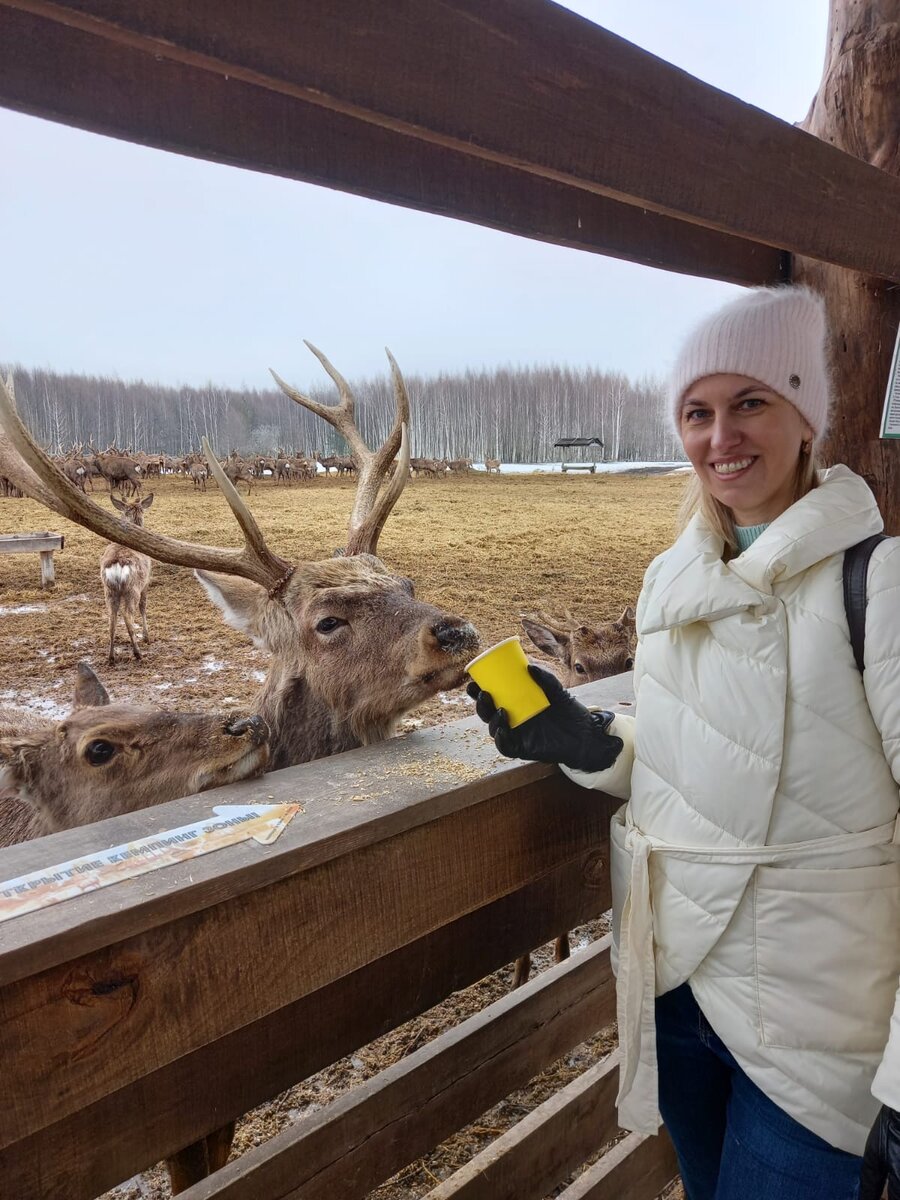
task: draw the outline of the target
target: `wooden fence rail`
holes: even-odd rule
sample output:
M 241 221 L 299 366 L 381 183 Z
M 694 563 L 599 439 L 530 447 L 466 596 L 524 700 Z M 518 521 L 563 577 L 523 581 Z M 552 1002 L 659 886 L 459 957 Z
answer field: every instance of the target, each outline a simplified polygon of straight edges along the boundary
M 599 915 L 610 905 L 606 834 L 614 800 L 574 787 L 553 768 L 501 760 L 478 722 L 468 720 L 1 851 L 0 881 L 208 817 L 215 803 L 299 803 L 303 808 L 273 845 L 234 845 L 0 924 L 0 1050 L 7 1099 L 0 1120 L 0 1196 L 87 1200 L 372 1040 L 560 931 Z M 614 1015 L 606 947 L 596 946 L 411 1057 L 339 1103 L 191 1190 L 193 1198 L 360 1196 L 534 1075 Z M 628 676 L 583 689 L 608 708 L 631 702 Z M 605 1137 L 615 1128 L 611 1110 L 593 1132 Z M 589 1135 L 564 1158 L 583 1162 Z
M 789 270 L 784 250 L 895 280 L 900 279 L 900 180 L 703 82 L 584 19 L 542 0 L 419 0 L 414 4 L 259 0 L 252 6 L 197 0 L 189 6 L 169 0 L 149 6 L 139 0 L 0 0 L 0 104 L 113 136 L 342 189 L 546 240 L 679 271 L 752 284 L 782 280 Z

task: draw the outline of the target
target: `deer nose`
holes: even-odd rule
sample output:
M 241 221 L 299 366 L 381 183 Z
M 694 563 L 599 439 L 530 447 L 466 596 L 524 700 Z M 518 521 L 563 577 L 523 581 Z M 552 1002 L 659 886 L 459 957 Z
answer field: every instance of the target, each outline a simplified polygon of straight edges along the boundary
M 441 649 L 453 652 L 471 649 L 478 645 L 478 633 L 470 623 L 457 621 L 443 621 L 432 627 L 432 633 Z
M 261 745 L 269 739 L 269 727 L 263 718 L 258 715 L 254 716 L 234 719 L 225 725 L 225 733 L 234 736 L 249 736 L 255 745 Z

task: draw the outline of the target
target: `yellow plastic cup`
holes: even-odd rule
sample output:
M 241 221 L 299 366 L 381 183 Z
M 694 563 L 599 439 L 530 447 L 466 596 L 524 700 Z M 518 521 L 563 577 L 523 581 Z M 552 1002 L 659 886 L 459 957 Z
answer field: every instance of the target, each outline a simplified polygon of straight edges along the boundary
M 528 673 L 528 660 L 517 637 L 511 637 L 482 652 L 467 665 L 467 672 L 480 688 L 490 693 L 497 707 L 506 710 L 510 728 L 520 725 L 548 707 L 550 702 L 544 692 Z

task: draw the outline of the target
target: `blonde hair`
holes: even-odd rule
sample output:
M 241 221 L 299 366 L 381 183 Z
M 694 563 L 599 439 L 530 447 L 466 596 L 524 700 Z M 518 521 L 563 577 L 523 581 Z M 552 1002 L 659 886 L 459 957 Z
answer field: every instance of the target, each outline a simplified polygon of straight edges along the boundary
M 738 547 L 732 510 L 715 498 L 696 474 L 692 473 L 679 509 L 677 528 L 679 534 L 683 532 L 695 512 L 699 512 L 705 524 L 714 532 L 724 539 L 726 550 L 726 557 L 730 557 Z M 797 501 L 818 485 L 817 473 L 820 465 L 813 447 L 807 452 L 802 448 L 797 461 L 793 502 Z

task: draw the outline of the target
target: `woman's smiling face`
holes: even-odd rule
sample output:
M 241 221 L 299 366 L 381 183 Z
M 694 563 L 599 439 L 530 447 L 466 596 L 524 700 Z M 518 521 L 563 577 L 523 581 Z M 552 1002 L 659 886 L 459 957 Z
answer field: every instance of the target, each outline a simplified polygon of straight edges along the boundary
M 731 510 L 736 525 L 749 526 L 771 522 L 794 502 L 798 463 L 803 443 L 811 443 L 814 432 L 795 407 L 773 390 L 746 376 L 731 374 L 714 374 L 698 380 L 686 390 L 680 411 L 679 426 L 684 449 L 703 487 Z

